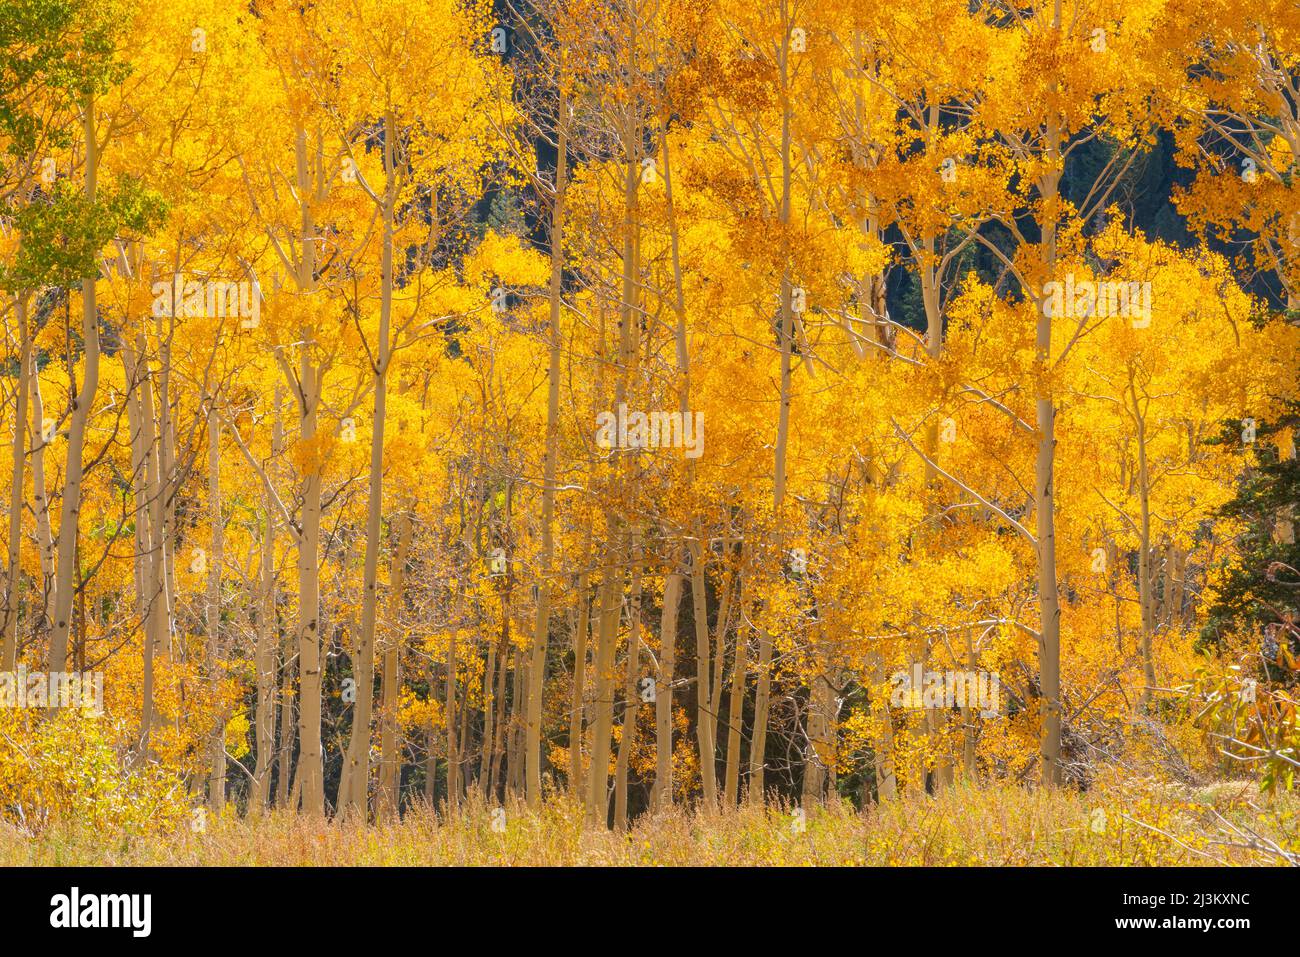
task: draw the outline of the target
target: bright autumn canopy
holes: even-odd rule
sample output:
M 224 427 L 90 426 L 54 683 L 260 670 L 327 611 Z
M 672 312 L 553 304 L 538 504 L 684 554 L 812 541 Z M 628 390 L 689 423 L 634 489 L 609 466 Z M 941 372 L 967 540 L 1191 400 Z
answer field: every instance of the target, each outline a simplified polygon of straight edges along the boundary
M 1281 791 L 1294 787 L 1300 584 L 1294 430 L 1300 413 L 1300 8 L 1287 0 L 1110 2 L 533 0 L 183 0 L 147 8 L 114 0 L 10 0 L 0 12 L 0 421 L 5 558 L 0 576 L 0 816 L 29 822 L 69 813 L 144 827 L 206 813 L 396 816 L 419 804 L 573 801 L 598 828 L 678 805 L 875 803 L 982 782 L 1085 789 L 1103 766 L 1175 752 Z

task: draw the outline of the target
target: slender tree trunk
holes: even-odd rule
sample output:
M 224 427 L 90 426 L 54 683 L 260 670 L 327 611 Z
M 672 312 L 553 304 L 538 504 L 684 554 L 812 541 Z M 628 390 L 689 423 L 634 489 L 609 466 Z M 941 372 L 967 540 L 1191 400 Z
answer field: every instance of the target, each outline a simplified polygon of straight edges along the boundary
M 148 548 L 148 510 L 146 482 L 148 453 L 144 443 L 143 403 L 141 395 L 141 383 L 139 367 L 131 341 L 125 337 L 120 352 L 123 363 L 124 377 L 127 393 L 125 402 L 130 436 L 131 458 L 131 485 L 134 532 L 133 539 L 135 551 L 133 565 L 135 592 L 135 612 L 143 630 L 148 612 L 149 553 Z
M 44 624 L 48 627 L 48 620 L 56 603 L 57 573 L 57 544 L 53 533 L 50 511 L 50 500 L 47 487 L 45 469 L 45 450 L 51 440 L 45 433 L 45 411 L 36 356 L 33 350 L 29 375 L 31 390 L 32 415 L 31 419 L 33 440 L 32 465 L 33 498 L 45 598 Z M 138 501 L 143 502 L 143 495 Z
M 224 541 L 220 484 L 220 448 L 221 426 L 215 406 L 215 397 L 210 395 L 208 399 L 208 485 L 210 532 L 210 553 L 208 557 L 208 587 L 206 615 L 208 649 L 207 660 L 209 677 L 214 693 L 219 693 L 222 676 L 220 630 L 221 606 L 221 572 L 224 559 Z M 225 806 L 226 774 L 225 727 L 227 718 L 223 709 L 218 709 L 210 740 L 209 807 L 214 814 L 219 814 Z
M 966 701 L 962 708 L 963 738 L 963 763 L 967 781 L 972 784 L 977 781 L 975 709 L 971 707 L 968 692 Z M 963 629 L 966 654 L 966 667 L 973 674 L 977 673 L 977 657 L 974 641 L 974 625 Z
M 657 768 L 653 803 L 656 809 L 670 807 L 674 799 L 672 742 L 674 685 L 676 677 L 676 657 L 680 606 L 685 577 L 682 571 L 686 549 L 680 546 L 674 556 L 672 569 L 665 581 L 663 615 L 661 625 L 660 677 L 656 695 Z M 674 298 L 676 361 L 679 380 L 679 410 L 683 423 L 691 421 L 690 399 L 691 393 L 690 359 L 680 247 L 680 235 L 676 213 L 670 144 L 668 135 L 669 117 L 661 110 L 659 143 L 663 167 L 665 201 L 673 278 Z M 695 480 L 695 459 L 689 459 L 686 466 L 686 483 L 688 490 Z
M 321 734 L 322 690 L 319 585 L 319 552 L 322 499 L 320 463 L 309 462 L 303 480 L 302 530 L 298 553 L 299 624 L 298 628 L 299 714 L 299 755 L 297 779 L 301 782 L 302 811 L 309 816 L 320 817 L 325 814 L 322 747 Z M 313 369 L 304 346 L 301 367 L 302 396 L 301 433 L 303 443 L 310 447 L 317 435 L 317 416 L 320 399 L 319 370 Z
M 298 642 L 299 704 L 299 758 L 295 784 L 300 790 L 302 812 L 313 817 L 323 817 L 325 810 L 321 716 L 322 712 L 322 687 L 319 582 L 319 553 L 322 498 L 321 464 L 313 458 L 306 463 L 302 480 L 301 532 L 298 545 L 298 597 L 299 605 Z M 305 128 L 298 126 L 295 144 L 301 219 L 299 275 L 297 284 L 300 295 L 312 293 L 316 287 L 315 262 L 316 228 L 313 216 L 312 198 L 314 194 Z M 313 366 L 311 352 L 313 344 L 309 330 L 304 329 L 300 349 L 300 367 L 297 385 L 299 392 L 300 442 L 311 449 L 316 441 L 324 368 Z
M 386 816 L 397 817 L 401 769 L 398 715 L 401 684 L 400 665 L 403 640 L 402 615 L 405 599 L 406 566 L 408 561 L 413 529 L 410 507 L 403 509 L 396 518 L 396 546 L 390 572 L 390 592 L 384 642 L 381 681 L 381 706 L 380 721 L 381 733 L 379 793 L 376 809 L 377 820 Z
M 468 750 L 468 733 L 469 719 L 472 709 L 469 704 L 468 681 L 460 702 L 457 754 L 458 758 L 457 767 L 458 797 L 464 797 L 468 793 L 466 768 L 469 763 L 467 758 Z
M 721 719 L 721 704 L 724 687 L 725 655 L 726 640 L 730 621 L 730 613 L 737 577 L 733 569 L 728 568 L 724 575 L 722 589 L 712 641 L 712 685 L 709 699 L 711 706 L 707 717 L 710 723 L 710 737 L 716 751 L 719 739 L 719 726 Z
M 696 726 L 704 803 L 709 810 L 716 809 L 718 800 L 716 777 L 716 744 L 713 738 L 715 723 L 711 717 L 716 710 L 716 702 L 711 700 L 712 677 L 711 672 L 712 657 L 708 629 L 706 583 L 704 562 L 705 548 L 698 538 L 691 543 L 692 566 L 691 570 L 694 625 L 695 629 L 697 667 L 696 671 L 697 705 Z
M 489 779 L 489 794 L 495 797 L 499 792 L 499 785 L 505 760 L 506 712 L 507 695 L 506 691 L 513 651 L 509 640 L 508 623 L 503 623 L 502 639 L 498 651 L 497 679 L 494 704 L 495 712 L 491 746 L 493 755 Z
M 735 649 L 727 723 L 728 738 L 727 742 L 723 800 L 725 807 L 735 807 L 739 799 L 739 775 L 741 763 L 741 736 L 748 669 L 748 634 L 743 622 L 736 628 Z M 745 608 L 744 584 L 742 579 L 741 608 Z
M 291 784 L 295 775 L 294 752 L 296 741 L 297 723 L 295 711 L 296 647 L 296 636 L 285 631 L 283 646 L 283 668 L 281 676 L 280 701 L 280 743 L 276 797 L 276 806 L 287 810 L 291 810 Z
M 919 270 L 923 303 L 927 320 L 926 349 L 929 359 L 937 365 L 943 356 L 943 329 L 936 235 L 927 231 L 922 240 L 923 254 Z M 943 735 L 945 716 L 940 709 L 929 707 L 924 710 L 924 725 L 936 765 L 930 779 L 935 791 L 952 786 L 953 772 Z M 931 495 L 927 508 L 931 519 L 937 519 L 941 504 L 937 495 L 940 479 L 938 473 L 926 462 L 926 485 Z M 930 463 L 935 460 L 939 438 L 939 420 L 933 416 L 927 425 L 924 436 L 925 456 Z M 932 104 L 929 112 L 930 142 L 935 142 L 939 134 L 939 111 L 937 105 Z M 933 637 L 925 631 L 920 638 L 922 661 L 929 662 Z
M 396 177 L 393 142 L 396 132 L 392 111 L 385 115 L 384 139 L 385 192 L 382 206 L 383 230 L 381 261 L 381 298 L 377 349 L 378 357 L 373 370 L 373 414 L 369 478 L 361 629 L 354 664 L 357 693 L 352 729 L 342 781 L 339 807 L 365 812 L 368 805 L 369 759 L 372 738 L 371 719 L 374 695 L 374 654 L 378 599 L 378 574 L 383 492 L 383 452 L 387 399 L 387 380 L 391 357 L 390 331 L 393 285 L 394 206 L 396 202 Z
M 446 808 L 449 814 L 455 813 L 459 806 L 460 789 L 459 770 L 459 756 L 456 733 L 456 720 L 458 712 L 457 693 L 458 648 L 457 637 L 459 627 L 459 619 L 449 634 L 446 668 L 446 693 L 444 711 L 446 740 L 447 794 Z
M 147 342 L 142 332 L 137 339 L 136 367 L 139 371 L 140 406 L 142 431 L 141 441 L 145 456 L 145 499 L 147 519 L 148 578 L 143 658 L 143 696 L 139 751 L 146 755 L 150 750 L 150 736 L 155 716 L 154 689 L 156 656 L 167 647 L 170 615 L 166 600 L 164 550 L 162 539 L 163 521 L 162 480 L 157 443 L 152 372 L 146 357 Z
M 25 487 L 26 440 L 28 411 L 28 376 L 32 358 L 32 342 L 28 324 L 26 292 L 20 292 L 13 298 L 20 345 L 18 372 L 15 391 L 15 410 L 12 433 L 11 480 L 6 565 L 6 583 L 0 646 L 0 671 L 11 673 L 16 669 L 18 650 L 19 584 L 21 571 L 22 511 Z
M 635 747 L 640 700 L 637 686 L 639 674 L 641 610 L 642 602 L 642 554 L 639 533 L 633 532 L 629 635 L 628 639 L 622 727 L 616 761 L 615 782 L 615 828 L 627 830 L 628 772 L 631 750 Z
M 589 546 L 584 549 L 583 566 L 578 578 L 577 593 L 578 604 L 577 621 L 573 639 L 574 669 L 570 706 L 569 743 L 569 780 L 571 794 L 577 797 L 585 793 L 582 754 L 583 717 L 586 704 L 585 683 L 587 666 L 591 600 L 589 592 L 589 573 L 587 569 L 590 550 Z
M 683 577 L 679 571 L 681 557 L 674 557 L 672 569 L 665 578 L 661 618 L 659 666 L 655 692 L 656 720 L 656 775 L 651 805 L 657 810 L 669 807 L 673 802 L 673 754 L 672 737 L 673 717 L 672 710 L 676 663 L 676 646 Z
M 608 788 L 614 685 L 614 652 L 620 616 L 622 592 L 622 573 L 615 548 L 611 545 L 607 556 L 598 598 L 599 611 L 595 660 L 594 716 L 592 738 L 587 814 L 590 822 L 605 825 L 608 812 Z
M 436 807 L 436 791 L 438 747 L 438 730 L 435 724 L 431 721 L 426 731 L 426 742 L 424 798 L 430 808 Z M 431 658 L 426 669 L 430 700 L 436 699 L 435 689 L 435 666 Z
M 256 629 L 255 665 L 256 679 L 255 733 L 257 756 L 249 798 L 249 812 L 259 816 L 269 804 L 271 771 L 275 752 L 276 724 L 275 706 L 277 642 L 278 637 L 276 605 L 275 534 L 274 505 L 268 490 L 264 505 L 266 518 L 261 553 L 260 607 Z
M 784 255 L 786 266 L 782 276 L 780 296 L 781 357 L 779 415 L 774 459 L 774 520 L 776 524 L 777 555 L 785 554 L 782 511 L 786 488 L 786 465 L 791 397 L 791 366 L 793 331 L 793 284 L 790 265 L 790 251 L 786 248 Z M 770 633 L 765 623 L 760 629 L 754 725 L 750 754 L 750 798 L 761 802 L 765 800 L 765 766 L 767 727 L 769 722 L 772 645 Z M 788 232 L 791 220 L 792 168 L 792 111 L 790 97 L 788 68 L 791 18 L 787 0 L 780 0 L 780 21 L 784 27 L 778 59 L 782 111 L 781 132 L 782 191 L 779 218 L 784 243 L 788 243 Z
M 615 685 L 615 655 L 621 612 L 624 573 L 619 562 L 624 548 L 621 541 L 622 522 L 612 510 L 606 516 L 608 536 L 605 568 L 600 591 L 600 615 L 595 662 L 595 707 L 587 812 L 589 821 L 607 824 L 609 812 L 609 768 Z M 619 304 L 618 369 L 614 408 L 619 409 L 626 400 L 636 358 L 640 316 L 638 187 L 640 179 L 641 129 L 638 100 L 633 96 L 627 99 L 623 121 L 623 201 L 621 291 Z M 631 24 L 627 75 L 629 86 L 636 73 L 637 30 L 635 17 Z M 628 474 L 626 457 L 619 452 L 618 467 L 625 481 L 635 482 Z
M 173 641 L 172 621 L 175 607 L 175 558 L 177 497 L 174 493 L 178 482 L 175 431 L 170 384 L 172 366 L 170 342 L 174 333 L 177 308 L 173 308 L 168 315 L 168 328 L 164 333 L 161 316 L 156 321 L 159 357 L 158 368 L 154 374 L 157 421 L 157 436 L 160 477 L 157 494 L 161 505 L 160 533 L 162 562 L 160 584 L 165 621 L 160 631 L 160 647 L 167 657 L 185 660 L 186 652 L 183 634 L 179 642 Z M 178 710 L 175 728 L 180 729 L 181 715 Z M 181 693 L 183 702 L 185 687 L 182 680 Z
M 73 400 L 69 429 L 62 507 L 58 538 L 54 612 L 50 640 L 48 673 L 61 673 L 65 671 L 74 594 L 79 585 L 76 565 L 77 543 L 82 500 L 83 456 L 88 423 L 98 388 L 100 351 L 95 276 L 82 279 L 83 381 Z M 85 196 L 89 203 L 95 203 L 98 165 L 94 94 L 89 92 L 84 98 Z
M 478 783 L 486 800 L 493 797 L 492 778 L 494 774 L 497 754 L 494 746 L 495 740 L 495 709 L 496 695 L 495 690 L 496 674 L 499 669 L 498 652 L 505 643 L 500 640 L 496 643 L 488 642 L 488 651 L 481 686 L 483 723 L 479 765 L 479 776 Z
M 1135 385 L 1130 377 L 1130 395 L 1135 425 L 1138 461 L 1139 535 L 1138 578 L 1141 619 L 1141 632 L 1140 647 L 1143 667 L 1144 681 L 1139 707 L 1144 712 L 1150 710 L 1152 691 L 1156 684 L 1152 645 L 1156 624 L 1156 614 L 1153 581 L 1150 509 L 1150 482 L 1147 458 L 1146 419 Z
M 293 772 L 293 754 L 296 736 L 295 701 L 294 688 L 296 672 L 296 636 L 280 626 L 278 611 L 275 616 L 275 627 L 280 636 L 282 671 L 280 678 L 280 712 L 279 716 L 280 742 L 276 796 L 276 806 L 287 810 L 290 797 L 290 785 Z M 279 461 L 284 449 L 284 429 L 281 411 L 281 387 L 277 384 L 273 396 L 272 453 L 273 461 Z M 268 512 L 271 505 L 271 490 L 268 476 L 267 498 Z
M 536 614 L 529 670 L 530 681 L 526 722 L 526 793 L 529 806 L 536 808 L 541 800 L 541 720 L 551 600 L 551 575 L 554 558 L 554 513 L 559 434 L 561 354 L 562 346 L 561 324 L 564 212 L 565 193 L 567 189 L 567 102 L 564 91 L 563 56 L 561 52 L 558 112 L 558 155 L 550 241 L 551 256 L 548 395 L 541 525 L 542 541 Z
M 1042 783 L 1049 786 L 1061 783 L 1061 712 L 1059 667 L 1060 655 L 1060 608 L 1056 562 L 1054 507 L 1055 423 L 1056 407 L 1050 384 L 1052 325 L 1050 310 L 1039 308 L 1036 335 L 1036 388 L 1035 411 L 1038 437 L 1034 483 L 1040 613 L 1039 646 L 1041 699 L 1040 704 L 1041 735 L 1040 748 Z M 1042 178 L 1042 229 L 1047 281 L 1054 281 L 1056 269 L 1056 227 L 1059 203 L 1060 155 L 1061 132 L 1053 119 L 1047 133 L 1047 171 Z M 1057 5 L 1054 27 L 1060 29 L 1060 9 Z
M 505 761 L 506 721 L 506 686 L 511 661 L 510 622 L 510 596 L 508 587 L 501 590 L 501 629 L 496 645 L 490 650 L 487 672 L 484 677 L 484 714 L 483 747 L 487 754 L 487 773 L 484 785 L 485 797 L 495 800 Z M 495 685 L 489 684 L 494 679 Z

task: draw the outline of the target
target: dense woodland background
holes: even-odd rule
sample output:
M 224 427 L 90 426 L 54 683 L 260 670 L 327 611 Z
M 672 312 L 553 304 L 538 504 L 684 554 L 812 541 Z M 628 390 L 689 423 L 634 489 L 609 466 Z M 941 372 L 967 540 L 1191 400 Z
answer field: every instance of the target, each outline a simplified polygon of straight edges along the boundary
M 329 0 L 5 1 L 0 13 L 0 270 L 5 328 L 0 374 L 6 512 L 1 672 L 102 672 L 105 710 L 0 707 L 0 817 L 30 833 L 62 818 L 146 830 L 214 813 L 393 814 L 412 807 L 573 798 L 591 824 L 616 825 L 678 803 L 721 809 L 760 799 L 808 807 L 837 794 L 860 807 L 982 782 L 1085 790 L 1106 772 L 1189 784 L 1247 778 L 1271 793 L 1293 789 L 1297 734 L 1296 354 L 1300 299 L 1300 9 L 1292 2 L 910 0 L 878 3 L 704 0 Z M 703 418 L 703 452 L 605 442 L 598 416 L 622 408 Z M 995 709 L 894 695 L 895 673 L 996 672 L 1002 695 Z M 1150 313 L 1115 315 L 1090 297 L 1050 303 L 1067 288 L 1146 287 Z

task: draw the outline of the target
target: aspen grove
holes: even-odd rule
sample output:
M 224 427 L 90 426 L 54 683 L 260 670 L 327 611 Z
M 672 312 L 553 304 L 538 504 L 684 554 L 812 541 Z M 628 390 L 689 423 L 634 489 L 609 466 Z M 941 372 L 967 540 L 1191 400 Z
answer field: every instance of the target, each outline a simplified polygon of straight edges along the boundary
M 468 807 L 571 808 L 596 832 L 683 808 L 738 815 L 764 807 L 879 806 L 963 787 L 1082 792 L 1110 773 L 1291 792 L 1299 759 L 1300 558 L 1295 430 L 1300 413 L 1300 8 L 1291 0 L 880 0 L 172 0 L 3 0 L 0 11 L 0 484 L 6 515 L 0 602 L 0 820 L 29 834 L 68 819 L 143 832 L 274 813 L 390 824 L 421 808 L 449 820 Z

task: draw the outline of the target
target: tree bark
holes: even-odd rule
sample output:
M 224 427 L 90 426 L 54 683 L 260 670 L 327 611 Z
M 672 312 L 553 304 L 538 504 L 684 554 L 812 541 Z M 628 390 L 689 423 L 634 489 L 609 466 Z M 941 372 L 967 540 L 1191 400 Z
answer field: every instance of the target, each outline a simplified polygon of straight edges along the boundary
M 1131 411 L 1135 422 L 1138 463 L 1139 534 L 1138 577 L 1141 623 L 1140 649 L 1143 667 L 1144 685 L 1140 698 L 1139 708 L 1144 712 L 1150 710 L 1152 690 L 1156 684 L 1152 645 L 1156 624 L 1156 612 L 1153 581 L 1150 503 L 1151 486 L 1147 458 L 1146 419 L 1133 378 L 1130 373 L 1129 392 L 1133 404 Z
M 79 585 L 76 565 L 77 543 L 82 500 L 83 456 L 88 423 L 98 388 L 100 350 L 96 296 L 96 279 L 93 275 L 82 280 L 83 381 L 73 400 L 69 427 L 64 489 L 58 538 L 54 612 L 50 639 L 48 673 L 55 674 L 65 672 L 74 594 Z M 87 93 L 84 100 L 85 195 L 90 204 L 95 202 L 98 165 L 94 93 Z
M 660 629 L 659 669 L 656 678 L 656 774 L 652 803 L 654 809 L 665 809 L 673 804 L 673 763 L 672 724 L 673 684 L 675 680 L 677 632 L 683 577 L 678 570 L 680 559 L 674 556 L 672 569 L 665 578 Z
M 390 573 L 390 590 L 381 679 L 381 706 L 380 721 L 381 733 L 379 794 L 376 809 L 377 820 L 398 815 L 401 766 L 398 714 L 401 685 L 400 663 L 403 640 L 402 618 L 405 596 L 406 571 L 412 536 L 413 524 L 409 508 L 401 511 L 397 517 L 396 542 Z
M 302 514 L 298 553 L 298 592 L 299 608 L 298 639 L 299 705 L 299 755 L 296 782 L 300 787 L 302 811 L 309 816 L 321 818 L 325 812 L 321 716 L 322 700 L 319 582 L 319 553 L 322 494 L 321 464 L 313 457 L 306 463 L 302 481 Z M 302 251 L 297 285 L 301 295 L 316 290 L 315 265 L 316 230 L 312 209 L 312 188 L 306 131 L 300 125 L 296 132 L 297 178 L 301 213 L 300 244 Z M 312 365 L 310 331 L 304 329 L 300 348 L 299 394 L 300 440 L 305 447 L 314 448 L 318 426 L 318 413 L 321 400 L 323 369 Z
M 748 635 L 743 623 L 737 626 L 735 641 L 735 651 L 730 692 L 727 725 L 728 732 L 723 797 L 725 807 L 737 806 L 739 798 L 739 776 L 741 761 L 741 736 L 748 669 Z M 741 591 L 741 608 L 745 609 L 744 581 L 742 578 Z
M 635 747 L 640 700 L 638 689 L 642 595 L 642 553 L 639 534 L 633 534 L 629 634 L 628 638 L 623 717 L 615 770 L 615 828 L 627 830 L 628 772 L 631 750 Z
M 396 177 L 393 141 L 397 134 L 393 114 L 389 110 L 384 119 L 384 148 L 385 190 L 382 205 L 383 229 L 381 260 L 381 299 L 376 362 L 372 370 L 373 405 L 361 624 L 353 670 L 356 682 L 356 700 L 339 801 L 340 809 L 350 809 L 364 813 L 368 805 L 369 761 L 372 740 L 371 723 L 374 694 L 374 654 L 378 599 L 378 575 L 383 493 L 383 460 L 387 399 L 387 381 L 391 358 L 390 333 L 393 285 L 394 206 L 396 202 Z
M 11 673 L 16 669 L 18 646 L 19 590 L 21 546 L 22 510 L 25 487 L 25 465 L 28 410 L 28 376 L 31 363 L 32 344 L 27 315 L 27 295 L 24 290 L 14 295 L 14 306 L 20 344 L 18 371 L 15 390 L 15 410 L 12 433 L 11 480 L 6 565 L 6 584 L 0 644 L 0 671 Z
M 221 428 L 215 405 L 216 397 L 208 395 L 208 485 L 210 532 L 210 552 L 207 565 L 208 575 L 206 613 L 208 674 L 215 696 L 219 692 L 222 675 L 220 633 L 221 601 L 221 571 L 224 558 L 224 539 L 222 519 L 222 499 L 220 489 L 220 444 Z M 225 729 L 226 717 L 223 709 L 218 709 L 210 739 L 210 768 L 208 786 L 209 810 L 218 815 L 225 806 L 226 773 Z
M 780 296 L 781 354 L 779 416 L 774 458 L 774 520 L 776 524 L 777 555 L 784 554 L 782 509 L 786 490 L 786 466 L 791 398 L 791 363 L 793 332 L 792 278 L 790 264 L 790 250 L 782 249 L 786 266 L 782 275 Z M 751 743 L 749 793 L 751 800 L 765 801 L 765 755 L 770 706 L 772 640 L 765 623 L 759 630 L 759 650 L 753 734 Z M 784 28 L 778 58 L 781 108 L 781 170 L 782 184 L 779 217 L 783 242 L 788 243 L 788 232 L 791 219 L 792 177 L 792 114 L 788 73 L 791 17 L 787 0 L 780 0 L 780 21 Z
M 529 670 L 530 681 L 526 719 L 526 794 L 529 807 L 538 808 L 541 798 L 541 720 L 551 601 L 551 575 L 554 558 L 554 522 L 557 462 L 559 441 L 562 278 L 564 261 L 563 246 L 565 192 L 567 188 L 567 102 L 564 92 L 563 60 L 561 52 L 558 112 L 558 156 L 550 241 L 551 254 L 548 395 L 541 524 L 542 542 L 540 558 L 537 604 Z
M 620 616 L 622 592 L 622 572 L 612 547 L 607 556 L 601 584 L 598 593 L 598 629 L 595 659 L 594 715 L 588 789 L 587 815 L 590 822 L 605 825 L 608 812 L 608 788 L 614 681 L 614 650 Z
M 277 639 L 275 544 L 275 518 L 271 496 L 268 490 L 264 504 L 265 522 L 261 553 L 260 605 L 256 630 L 256 643 L 254 659 L 256 675 L 255 737 L 257 752 L 256 764 L 250 788 L 249 811 L 256 816 L 266 809 L 270 796 L 270 780 L 275 750 L 276 720 L 275 710 Z
M 574 670 L 570 706 L 569 745 L 569 781 L 571 794 L 576 798 L 585 794 L 582 755 L 582 740 L 586 692 L 585 686 L 590 628 L 591 597 L 589 593 L 589 574 L 587 567 L 590 548 L 584 549 L 583 566 L 578 578 L 577 593 L 578 606 L 577 619 L 573 640 Z
M 716 744 L 712 735 L 716 725 L 712 718 L 717 704 L 711 699 L 712 677 L 711 673 L 712 657 L 710 646 L 704 561 L 705 550 L 698 538 L 690 544 L 692 560 L 691 573 L 697 666 L 696 670 L 697 704 L 696 726 L 704 804 L 710 810 L 716 809 L 718 800 L 716 776 Z
M 1041 739 L 1040 750 L 1042 783 L 1049 786 L 1061 783 L 1060 621 L 1060 608 L 1056 562 L 1054 507 L 1055 423 L 1056 406 L 1050 388 L 1052 325 L 1051 312 L 1040 304 L 1036 332 L 1036 387 L 1035 412 L 1038 437 L 1034 485 L 1040 612 L 1039 646 Z M 1043 175 L 1041 232 L 1045 251 L 1046 272 L 1049 281 L 1055 278 L 1057 253 L 1056 239 L 1059 196 L 1061 132 L 1054 118 L 1047 132 L 1047 172 Z M 1054 24 L 1055 29 L 1060 29 L 1060 13 L 1058 4 Z

